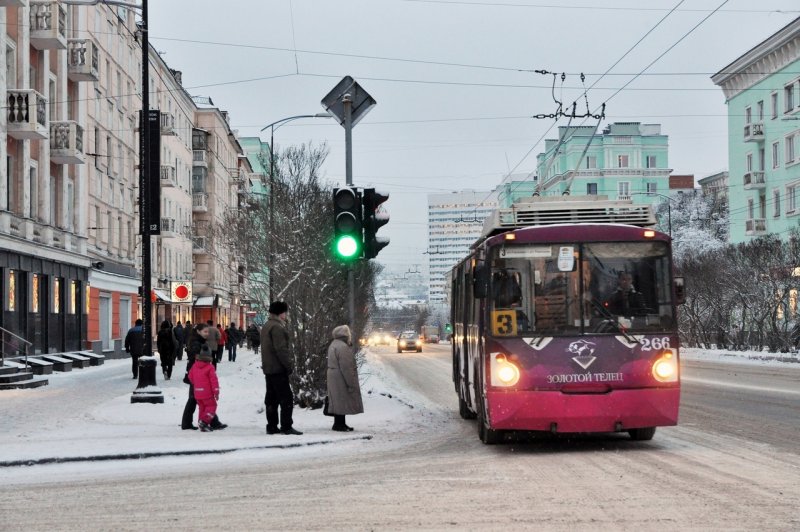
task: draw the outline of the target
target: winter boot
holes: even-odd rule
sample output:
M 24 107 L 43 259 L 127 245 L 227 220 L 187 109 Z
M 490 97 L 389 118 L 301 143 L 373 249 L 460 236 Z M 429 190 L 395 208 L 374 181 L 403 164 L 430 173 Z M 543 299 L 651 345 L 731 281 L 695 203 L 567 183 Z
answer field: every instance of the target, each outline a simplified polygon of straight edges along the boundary
M 214 430 L 222 430 L 228 427 L 228 425 L 221 422 L 217 416 L 215 415 L 210 424 L 210 427 Z
M 201 432 L 210 432 L 214 430 L 211 426 L 203 421 L 198 421 L 198 425 Z

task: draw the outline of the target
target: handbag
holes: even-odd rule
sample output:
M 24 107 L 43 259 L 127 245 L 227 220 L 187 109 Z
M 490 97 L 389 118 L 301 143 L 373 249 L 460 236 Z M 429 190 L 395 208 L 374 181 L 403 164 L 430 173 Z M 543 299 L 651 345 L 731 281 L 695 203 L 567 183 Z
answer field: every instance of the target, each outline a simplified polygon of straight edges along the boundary
M 327 395 L 324 400 L 323 410 L 323 414 L 326 416 L 333 417 L 334 415 L 335 414 L 329 413 L 329 399 Z

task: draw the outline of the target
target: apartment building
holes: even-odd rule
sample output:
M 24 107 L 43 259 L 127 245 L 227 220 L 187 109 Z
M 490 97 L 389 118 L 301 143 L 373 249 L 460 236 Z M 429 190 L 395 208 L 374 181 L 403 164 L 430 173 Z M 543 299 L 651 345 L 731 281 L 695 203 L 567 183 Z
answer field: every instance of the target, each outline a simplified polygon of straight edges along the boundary
M 797 227 L 800 216 L 800 72 L 800 17 L 745 53 L 714 75 L 711 80 L 723 90 L 728 108 L 728 154 L 729 158 L 728 183 L 730 243 L 740 243 L 769 233 L 787 237 L 791 228 Z
M 482 191 L 466 190 L 443 194 L 428 194 L 428 240 L 429 290 L 428 294 L 430 305 L 443 305 L 447 300 L 446 286 L 449 272 L 458 262 L 468 255 L 470 245 L 480 236 L 484 219 L 497 207 L 496 191 Z
M 88 254 L 87 181 L 84 129 L 85 125 L 86 63 L 80 44 L 70 38 L 70 14 L 65 6 L 56 1 L 18 0 L 0 6 L 0 49 L 0 87 L 5 95 L 6 109 L 0 116 L 0 157 L 6 164 L 0 165 L 0 292 L 2 296 L 0 327 L 31 343 L 28 352 L 43 353 L 83 348 L 87 329 L 87 294 L 91 259 Z M 22 340 L 2 345 L 6 354 L 12 354 L 26 345 Z
M 202 165 L 208 152 L 193 150 L 193 126 L 197 107 L 192 98 L 183 87 L 181 72 L 170 68 L 160 55 L 152 47 L 149 51 L 150 63 L 150 106 L 161 110 L 161 153 L 160 157 L 161 215 L 161 234 L 151 239 L 151 271 L 155 297 L 153 330 L 157 330 L 156 325 L 166 319 L 173 323 L 192 319 L 193 293 L 193 274 L 192 227 L 193 212 L 192 177 L 195 162 Z M 178 285 L 190 288 L 188 293 L 177 291 Z
M 193 132 L 193 149 L 204 153 L 203 158 L 195 156 L 192 177 L 194 284 L 194 322 L 211 320 L 226 325 L 231 321 L 242 322 L 239 262 L 230 250 L 229 241 L 231 228 L 225 226 L 226 215 L 233 209 L 238 208 L 238 195 L 240 181 L 239 156 L 245 153 L 230 126 L 228 113 L 213 107 L 199 107 L 195 113 L 195 128 Z
M 539 192 L 543 195 L 561 195 L 569 188 L 571 195 L 605 195 L 612 199 L 631 199 L 636 203 L 660 201 L 655 194 L 667 194 L 669 189 L 668 136 L 661 133 L 660 124 L 644 124 L 637 122 L 617 122 L 609 125 L 596 135 L 594 126 L 560 126 L 558 139 L 545 139 L 545 151 L 537 155 L 537 172 L 540 183 Z

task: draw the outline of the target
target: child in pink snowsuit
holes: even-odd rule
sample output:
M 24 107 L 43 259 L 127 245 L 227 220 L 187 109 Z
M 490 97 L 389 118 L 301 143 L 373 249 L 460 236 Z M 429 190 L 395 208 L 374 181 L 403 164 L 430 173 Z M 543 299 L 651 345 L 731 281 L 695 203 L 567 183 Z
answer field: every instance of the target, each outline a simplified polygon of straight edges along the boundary
M 215 369 L 212 363 L 212 355 L 208 347 L 204 345 L 195 362 L 192 366 L 189 372 L 188 377 L 194 388 L 194 393 L 195 399 L 199 407 L 198 425 L 202 432 L 212 431 L 211 423 L 216 414 L 217 404 L 219 397 L 219 384 Z

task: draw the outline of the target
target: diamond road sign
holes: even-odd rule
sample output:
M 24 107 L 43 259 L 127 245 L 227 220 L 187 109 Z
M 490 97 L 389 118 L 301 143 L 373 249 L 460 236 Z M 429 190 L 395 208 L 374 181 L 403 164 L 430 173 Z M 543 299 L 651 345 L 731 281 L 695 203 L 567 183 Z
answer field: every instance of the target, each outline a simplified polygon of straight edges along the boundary
M 350 76 L 345 76 L 321 101 L 322 106 L 337 119 L 340 124 L 344 126 L 345 117 L 344 112 L 343 96 L 349 93 L 352 100 L 352 115 L 351 113 L 352 126 L 355 126 L 377 102 Z

